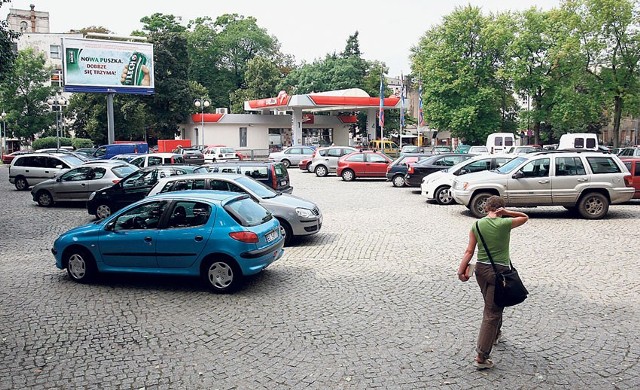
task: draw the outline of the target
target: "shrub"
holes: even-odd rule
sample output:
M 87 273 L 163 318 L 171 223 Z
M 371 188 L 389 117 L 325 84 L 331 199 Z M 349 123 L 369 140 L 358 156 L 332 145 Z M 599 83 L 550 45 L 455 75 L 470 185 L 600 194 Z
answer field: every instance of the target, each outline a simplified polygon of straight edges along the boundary
M 74 148 L 74 149 L 87 148 L 93 148 L 94 144 L 92 140 L 91 139 L 79 138 L 73 138 L 72 140 L 72 144 Z
M 35 150 L 49 148 L 57 148 L 58 142 L 56 137 L 42 137 L 44 138 L 39 138 L 32 142 L 32 149 Z M 60 137 L 60 146 L 72 146 L 72 139 L 65 137 Z

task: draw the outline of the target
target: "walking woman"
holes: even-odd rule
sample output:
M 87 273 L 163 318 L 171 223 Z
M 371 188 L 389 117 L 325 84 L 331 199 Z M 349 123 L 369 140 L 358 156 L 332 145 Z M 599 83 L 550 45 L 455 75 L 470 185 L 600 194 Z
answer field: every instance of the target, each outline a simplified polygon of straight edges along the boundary
M 490 356 L 493 345 L 497 345 L 501 334 L 503 308 L 494 304 L 495 273 L 483 245 L 478 245 L 478 234 L 475 222 L 469 234 L 469 241 L 458 269 L 458 279 L 464 282 L 468 281 L 471 275 L 467 275 L 466 270 L 478 246 L 478 253 L 475 271 L 476 278 L 484 300 L 483 318 L 478 337 L 476 350 L 477 354 L 473 365 L 480 370 L 494 367 Z M 478 226 L 485 240 L 487 246 L 499 271 L 509 270 L 510 258 L 509 252 L 510 236 L 511 230 L 522 225 L 528 221 L 528 216 L 523 213 L 504 209 L 504 199 L 498 196 L 490 196 L 485 204 L 486 216 L 478 221 Z

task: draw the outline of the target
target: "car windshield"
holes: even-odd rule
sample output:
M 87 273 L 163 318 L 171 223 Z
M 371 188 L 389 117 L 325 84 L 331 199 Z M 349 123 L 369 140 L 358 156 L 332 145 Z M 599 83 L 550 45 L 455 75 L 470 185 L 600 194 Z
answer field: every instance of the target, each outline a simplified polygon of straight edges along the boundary
M 112 168 L 112 171 L 117 177 L 122 178 L 127 176 L 137 170 L 137 168 L 133 166 L 127 165 L 128 166 L 122 165 L 124 166 L 119 166 Z
M 517 157 L 498 168 L 496 171 L 504 174 L 509 173 L 512 171 L 522 163 L 526 161 L 528 159 L 524 157 Z
M 64 160 L 68 165 L 73 166 L 82 165 L 84 161 L 75 156 L 71 155 L 63 155 L 65 156 L 60 156 L 60 159 Z
M 230 202 L 224 206 L 225 210 L 229 212 L 240 225 L 247 227 L 256 226 L 266 222 L 272 218 L 272 214 L 252 199 L 248 197 L 244 197 Z
M 221 148 L 220 151 L 220 153 L 235 153 L 234 149 L 232 148 Z
M 248 177 L 239 177 L 236 181 L 247 188 L 251 191 L 258 196 L 262 198 L 271 198 L 275 197 L 279 195 L 279 193 L 274 191 L 267 186 L 255 180 Z

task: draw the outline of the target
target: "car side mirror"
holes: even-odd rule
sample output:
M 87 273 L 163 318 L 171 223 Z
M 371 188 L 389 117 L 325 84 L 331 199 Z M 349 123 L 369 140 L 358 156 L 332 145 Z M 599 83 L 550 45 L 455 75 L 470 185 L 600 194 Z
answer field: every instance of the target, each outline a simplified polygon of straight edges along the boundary
M 521 171 L 519 171 L 515 173 L 512 175 L 513 180 L 514 179 L 519 179 L 524 177 L 524 173 Z
M 116 221 L 111 221 L 106 224 L 105 229 L 107 231 L 114 231 Z

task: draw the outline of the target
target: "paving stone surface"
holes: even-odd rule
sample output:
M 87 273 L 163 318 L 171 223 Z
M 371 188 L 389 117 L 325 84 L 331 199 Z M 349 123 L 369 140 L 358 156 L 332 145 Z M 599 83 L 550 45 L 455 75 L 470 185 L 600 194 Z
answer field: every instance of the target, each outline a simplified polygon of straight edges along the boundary
M 108 275 L 89 285 L 76 284 L 55 267 L 50 248 L 55 238 L 69 228 L 94 221 L 82 206 L 37 207 L 29 192 L 19 192 L 9 183 L 7 166 L 0 166 L 0 336 L 0 389 L 46 388 L 173 389 L 412 389 L 424 388 L 589 389 L 640 389 L 640 265 L 640 202 L 611 206 L 608 218 L 597 221 L 580 220 L 561 208 L 520 209 L 531 216 L 530 222 L 512 233 L 512 258 L 531 294 L 524 304 L 505 310 L 504 341 L 493 350 L 494 370 L 476 371 L 471 365 L 482 312 L 481 294 L 475 280 L 462 284 L 455 275 L 474 218 L 461 205 L 441 206 L 428 203 L 412 188 L 393 188 L 389 182 L 377 180 L 346 182 L 335 176 L 322 178 L 291 168 L 290 173 L 295 195 L 317 202 L 325 216 L 321 232 L 286 249 L 284 257 L 250 280 L 234 295 L 215 295 L 190 278 Z

